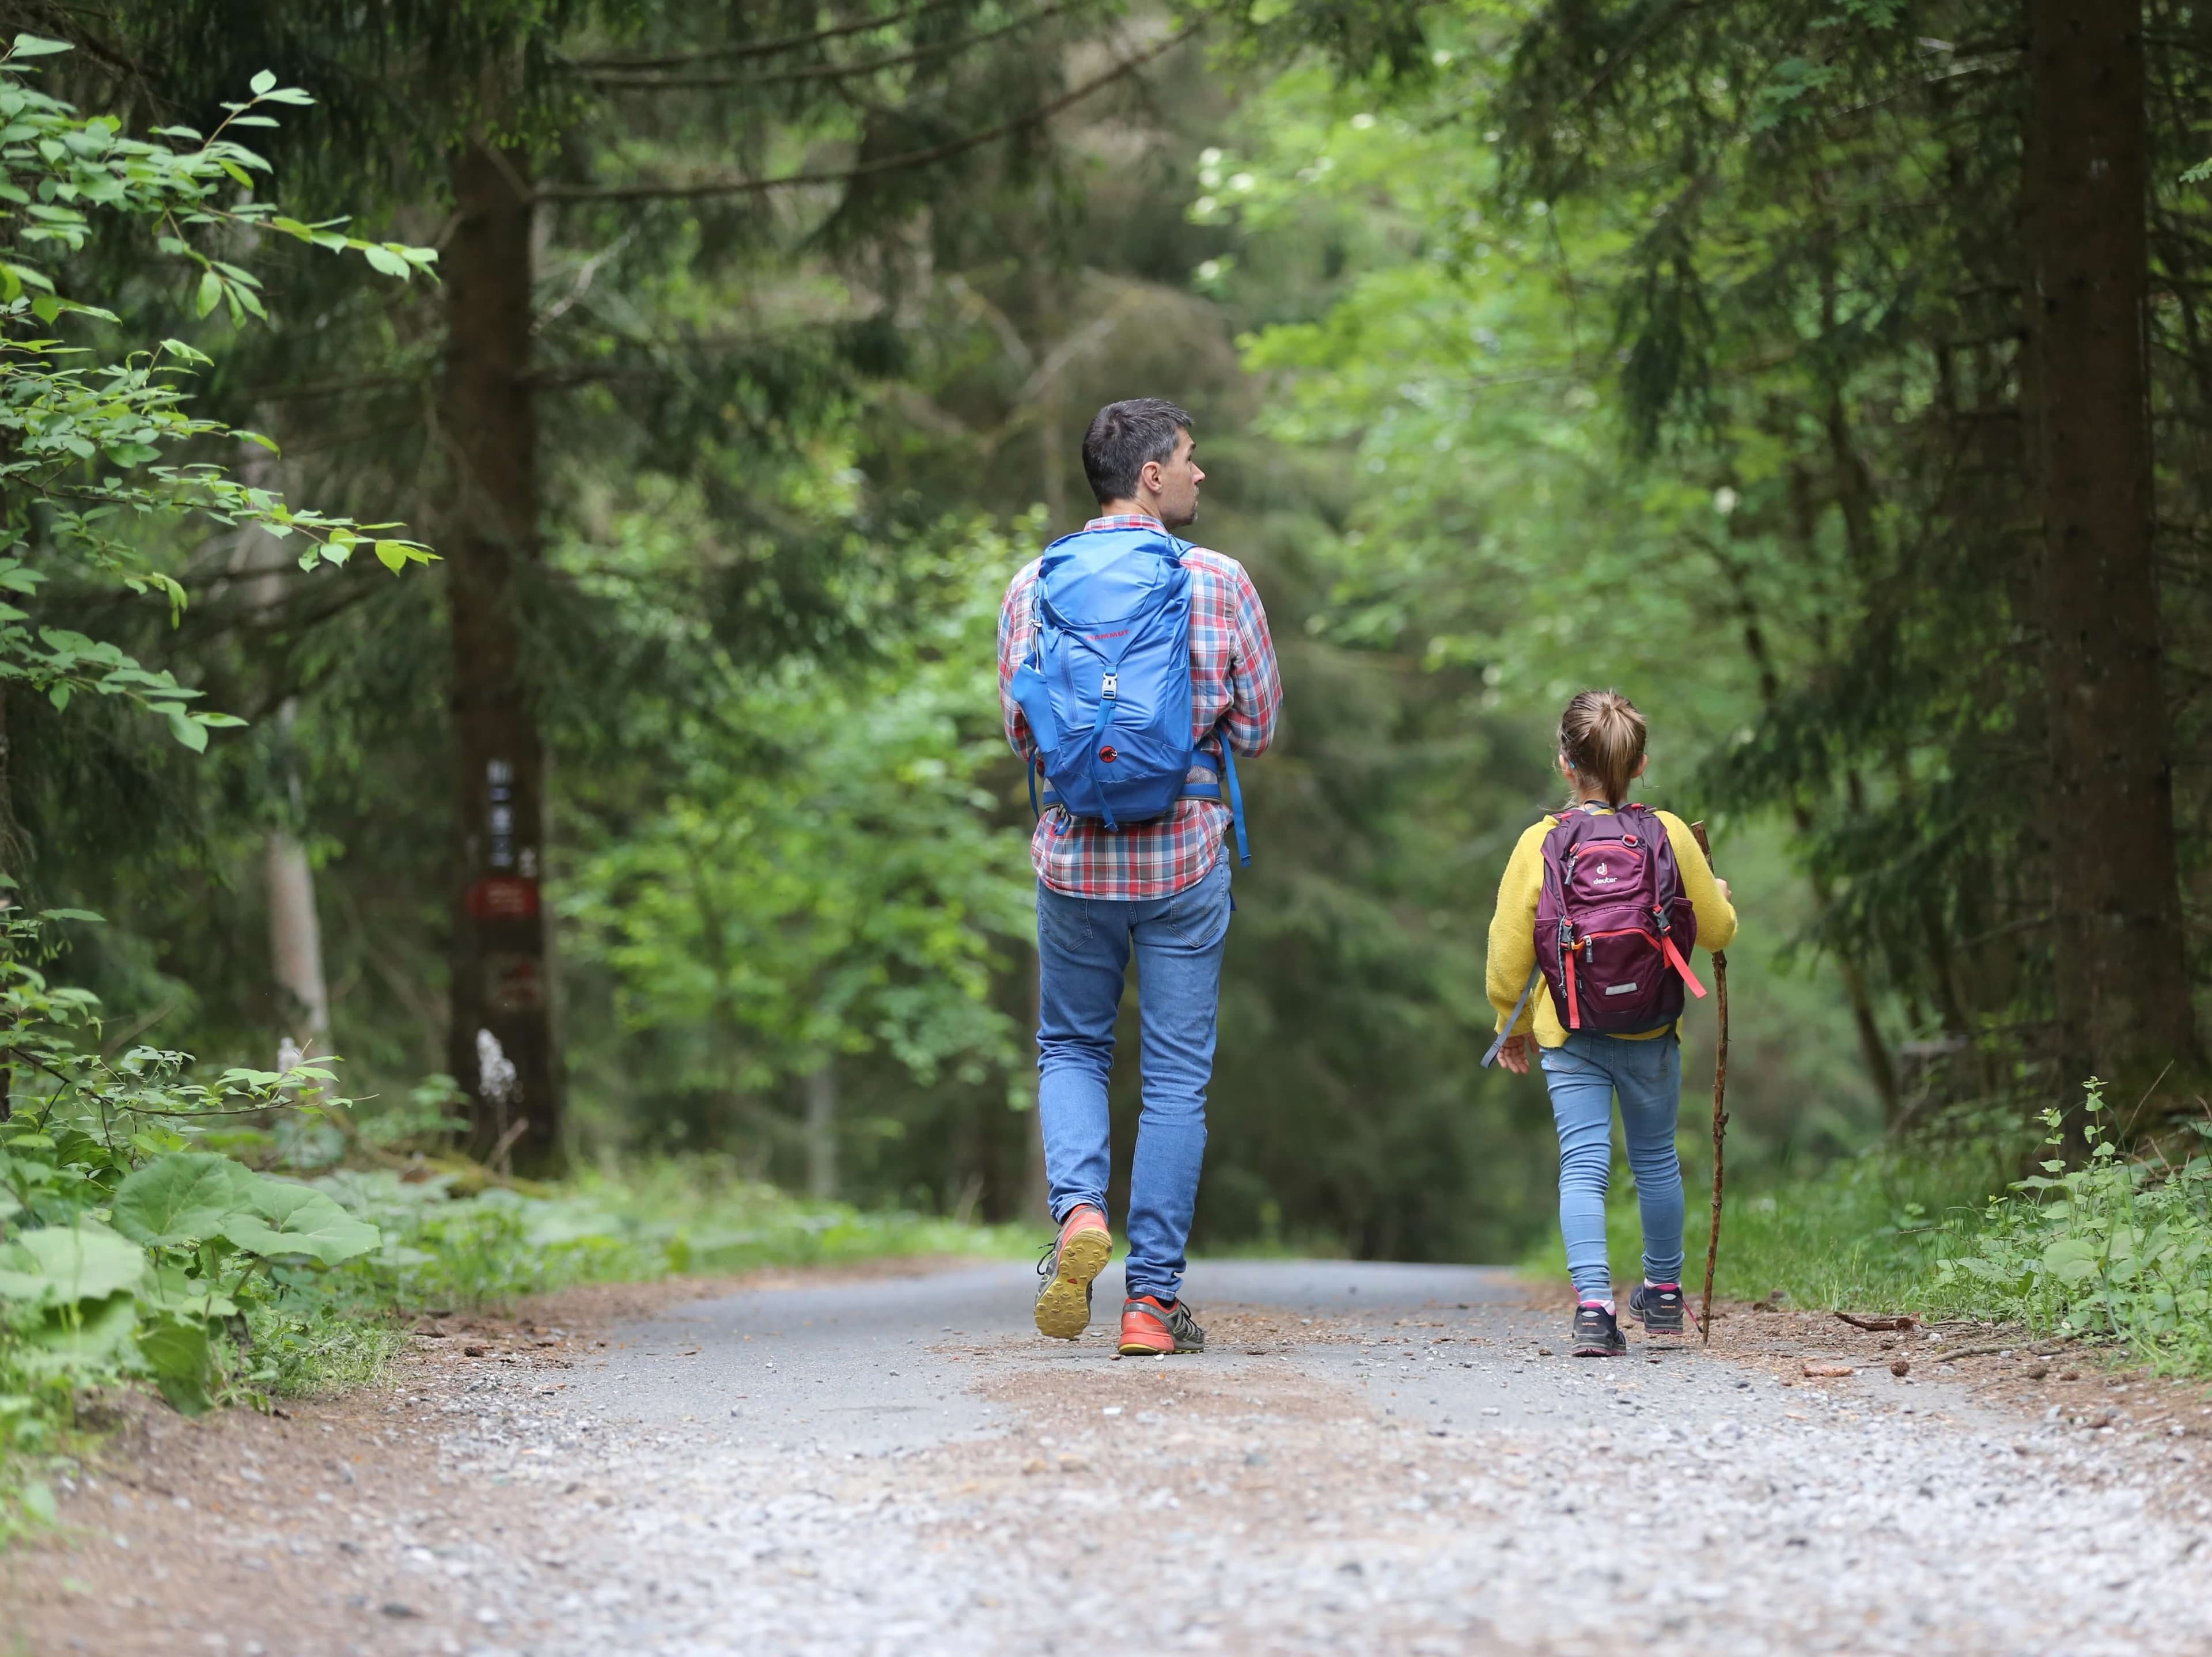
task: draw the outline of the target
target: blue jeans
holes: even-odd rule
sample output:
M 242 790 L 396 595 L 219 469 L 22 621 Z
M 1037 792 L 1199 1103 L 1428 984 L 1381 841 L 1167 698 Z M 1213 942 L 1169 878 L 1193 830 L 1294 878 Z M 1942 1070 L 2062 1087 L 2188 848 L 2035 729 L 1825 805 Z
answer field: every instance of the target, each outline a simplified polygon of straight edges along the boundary
M 1613 1096 L 1618 1093 L 1629 1162 L 1636 1181 L 1643 1229 L 1644 1275 L 1650 1283 L 1679 1283 L 1683 1266 L 1684 1194 L 1675 1138 L 1680 1100 L 1680 1046 L 1675 1035 L 1638 1041 L 1571 1032 L 1562 1047 L 1540 1050 L 1560 1144 L 1559 1212 L 1571 1276 L 1582 1300 L 1611 1297 L 1606 1220 Z
M 1205 1106 L 1215 1045 L 1219 977 L 1231 908 L 1230 863 L 1225 854 L 1200 883 L 1168 898 L 1138 901 L 1094 901 L 1038 888 L 1038 944 L 1041 968 L 1038 1108 L 1054 1220 L 1087 1203 L 1104 1213 L 1111 1162 L 1108 1084 L 1126 970 L 1133 946 L 1138 960 L 1142 1101 L 1127 1220 L 1126 1292 L 1172 1302 L 1179 1292 L 1206 1139 Z

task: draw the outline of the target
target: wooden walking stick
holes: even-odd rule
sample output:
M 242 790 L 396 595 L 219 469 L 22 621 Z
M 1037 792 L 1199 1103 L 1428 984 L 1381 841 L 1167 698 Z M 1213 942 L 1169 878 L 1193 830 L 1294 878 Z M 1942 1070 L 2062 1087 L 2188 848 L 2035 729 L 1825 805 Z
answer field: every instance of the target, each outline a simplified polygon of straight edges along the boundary
M 1710 1228 L 1700 1316 L 1701 1341 L 1710 1344 L 1711 1308 L 1723 1211 L 1724 1132 L 1728 1120 L 1724 1102 L 1729 1035 L 1726 955 L 1714 950 L 1712 956 L 1716 980 L 1717 1036 L 1712 1112 L 1713 1168 Z M 1690 824 L 1691 831 L 1711 867 L 1711 852 L 1704 822 Z

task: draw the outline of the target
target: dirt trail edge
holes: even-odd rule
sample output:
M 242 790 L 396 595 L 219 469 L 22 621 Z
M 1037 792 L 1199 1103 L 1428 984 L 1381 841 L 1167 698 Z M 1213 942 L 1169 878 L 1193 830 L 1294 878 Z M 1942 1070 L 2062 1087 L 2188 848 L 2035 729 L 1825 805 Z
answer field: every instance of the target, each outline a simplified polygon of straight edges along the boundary
M 996 1264 L 899 1279 L 806 1280 L 666 1306 L 606 1325 L 448 1326 L 417 1342 L 395 1387 L 264 1418 L 234 1416 L 191 1424 L 149 1410 L 119 1436 L 112 1469 L 68 1492 L 65 1537 L 0 1563 L 6 1640 L 23 1652 L 304 1654 L 1082 1653 L 1116 1646 L 1268 1652 L 1609 1652 L 1626 1636 L 1662 1652 L 2198 1652 L 2212 1620 L 2203 1406 L 2197 1394 L 2021 1353 L 1933 1366 L 1923 1332 L 1875 1336 L 1813 1317 L 1736 1311 L 1708 1350 L 1638 1341 L 1616 1363 L 1559 1357 L 1562 1318 L 1499 1272 L 1328 1262 L 1230 1262 L 1195 1267 L 1188 1287 L 1213 1342 L 1202 1357 L 1119 1361 L 1109 1339 L 1119 1278 L 1100 1281 L 1101 1315 L 1081 1343 L 1044 1343 L 1026 1327 L 1027 1271 Z

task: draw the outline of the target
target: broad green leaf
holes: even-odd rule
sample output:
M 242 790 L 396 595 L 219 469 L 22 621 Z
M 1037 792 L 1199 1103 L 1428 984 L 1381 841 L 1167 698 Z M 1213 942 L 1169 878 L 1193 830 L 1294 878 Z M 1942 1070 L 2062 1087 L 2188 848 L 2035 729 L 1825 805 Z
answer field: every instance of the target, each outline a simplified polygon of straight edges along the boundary
M 414 267 L 404 256 L 381 246 L 370 243 L 362 248 L 363 256 L 371 267 L 380 272 L 405 280 L 411 276 Z
M 405 543 L 398 541 L 380 539 L 374 543 L 374 549 L 377 556 L 387 569 L 395 574 L 401 572 L 408 561 L 409 549 Z
M 154 1307 L 191 1318 L 204 1320 L 233 1316 L 240 1310 L 234 1300 L 217 1290 L 212 1284 L 193 1278 L 181 1267 L 172 1265 L 156 1266 L 151 1286 L 142 1296 Z
M 207 1389 L 213 1373 L 213 1354 L 205 1324 L 195 1320 L 161 1314 L 143 1322 L 137 1332 L 136 1342 L 140 1357 L 153 1375 L 164 1397 L 183 1415 L 196 1416 L 212 1407 Z
M 2096 1275 L 2099 1270 L 2099 1259 L 2093 1243 L 2077 1237 L 2068 1236 L 2053 1242 L 2044 1248 L 2041 1254 L 2042 1264 L 2051 1275 L 2068 1284 L 2077 1284 Z
M 252 1212 L 234 1216 L 223 1227 L 223 1235 L 240 1247 L 262 1255 L 306 1254 L 331 1266 L 377 1248 L 381 1239 L 378 1228 L 354 1217 L 328 1197 L 299 1185 L 257 1175 Z
M 34 57 L 69 52 L 74 49 L 70 43 L 50 39 L 27 33 L 20 33 L 15 35 L 11 49 L 12 55 L 18 57 Z
M 194 303 L 196 315 L 204 318 L 210 314 L 222 300 L 222 284 L 219 276 L 212 270 L 204 272 L 198 288 Z
M 97 1301 L 55 1308 L 36 1326 L 24 1332 L 17 1362 L 32 1373 L 68 1376 L 96 1376 L 112 1369 L 127 1353 L 137 1316 L 137 1303 L 132 1293 L 118 1291 Z
M 249 82 L 250 89 L 258 97 L 268 94 L 276 85 L 276 77 L 273 72 L 265 70 L 254 75 Z
M 71 1227 L 48 1227 L 25 1232 L 0 1250 L 0 1298 L 28 1305 L 51 1307 L 96 1299 L 137 1288 L 146 1280 L 149 1262 L 142 1248 L 96 1222 L 85 1217 Z
M 209 740 L 206 728 L 194 721 L 180 709 L 167 710 L 170 728 L 175 739 L 196 753 L 205 751 Z
M 222 1235 L 224 1223 L 236 1214 L 248 1211 L 253 1203 L 255 1175 L 231 1157 L 207 1153 L 179 1153 L 161 1156 L 129 1175 L 117 1189 L 111 1207 L 111 1223 L 125 1236 L 148 1246 L 186 1246 Z

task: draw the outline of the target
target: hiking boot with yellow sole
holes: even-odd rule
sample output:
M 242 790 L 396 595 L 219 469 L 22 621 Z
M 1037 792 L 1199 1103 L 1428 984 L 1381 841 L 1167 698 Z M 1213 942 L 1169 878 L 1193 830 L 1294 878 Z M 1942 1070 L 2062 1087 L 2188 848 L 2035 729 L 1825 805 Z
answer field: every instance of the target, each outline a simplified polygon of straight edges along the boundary
M 1035 1304 L 1035 1323 L 1041 1334 L 1068 1340 L 1078 1338 L 1089 1326 L 1094 1282 L 1111 1257 L 1111 1237 L 1104 1217 L 1097 1208 L 1085 1205 L 1070 1212 L 1054 1241 L 1047 1247 L 1037 1266 L 1042 1283 Z

